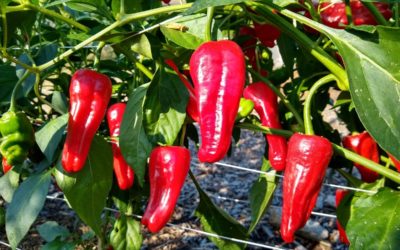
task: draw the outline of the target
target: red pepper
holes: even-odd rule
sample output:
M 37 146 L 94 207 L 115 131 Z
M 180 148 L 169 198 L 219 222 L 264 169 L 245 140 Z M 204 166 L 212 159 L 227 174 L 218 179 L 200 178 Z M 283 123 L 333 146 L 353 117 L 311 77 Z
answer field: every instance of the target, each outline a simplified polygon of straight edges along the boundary
M 348 22 L 345 8 L 346 6 L 344 2 L 332 3 L 328 2 L 324 2 L 319 5 L 321 10 L 320 14 L 322 23 L 333 28 L 341 29 L 345 28 L 344 26 L 348 24 Z M 351 1 L 350 6 L 354 25 L 378 25 L 374 17 L 366 7 L 359 1 Z M 374 4 L 384 17 L 388 20 L 392 15 L 389 4 L 384 3 L 374 3 Z
M 119 188 L 122 190 L 126 190 L 133 186 L 134 179 L 134 172 L 132 168 L 128 165 L 123 156 L 120 149 L 118 141 L 114 137 L 119 137 L 120 133 L 120 128 L 126 107 L 126 103 L 116 103 L 109 107 L 107 114 L 107 119 L 110 132 L 110 135 L 112 138 L 113 164 L 114 172 L 115 173 Z
M 361 133 L 354 135 L 349 135 L 343 138 L 342 143 L 345 148 L 349 149 L 358 154 L 377 163 L 379 163 L 380 156 L 379 155 L 378 147 L 376 143 L 372 137 L 368 134 L 369 133 L 365 131 Z M 379 178 L 379 174 L 355 162 L 354 165 L 359 171 L 361 175 L 361 179 L 366 182 L 370 183 L 375 181 Z
M 162 0 L 165 4 L 169 4 L 171 0 Z
M 332 144 L 326 138 L 313 135 L 304 135 L 296 133 L 289 140 L 284 180 L 283 181 L 283 205 L 282 212 L 281 235 L 285 242 L 292 242 L 294 239 L 294 233 L 299 229 L 304 226 L 309 218 L 314 207 L 320 191 L 327 167 L 333 154 Z
M 2 160 L 3 173 L 6 174 L 10 169 L 11 171 L 12 166 L 9 164 L 8 163 L 5 157 L 3 157 Z
M 275 46 L 275 41 L 279 38 L 281 33 L 279 29 L 278 29 L 274 26 L 270 24 L 262 24 L 255 22 L 254 23 L 254 27 L 256 36 L 260 41 L 262 44 L 266 46 L 271 48 Z
M 252 28 L 247 26 L 242 26 L 239 30 L 239 34 L 238 32 L 239 37 L 244 35 L 247 39 L 240 44 L 245 55 L 248 58 L 249 62 L 255 70 L 259 71 L 262 76 L 267 76 L 268 72 L 258 67 L 257 63 L 256 44 L 257 44 L 256 33 L 255 29 Z
M 222 159 L 226 155 L 231 143 L 231 137 L 234 124 L 245 82 L 245 61 L 243 53 L 240 47 L 234 42 L 227 40 L 221 41 L 212 41 L 203 43 L 192 55 L 190 61 L 190 72 L 194 83 L 199 115 L 199 121 L 201 137 L 201 142 L 198 157 L 201 162 L 215 162 Z
M 182 187 L 184 183 L 190 167 L 190 151 L 184 147 L 174 146 L 161 146 L 154 148 L 150 155 L 149 168 L 150 192 L 149 202 L 141 221 L 151 232 L 155 233 L 162 229 L 168 221 L 173 213 L 178 198 Z
M 173 69 L 177 74 L 180 79 L 187 89 L 189 93 L 189 100 L 187 106 L 186 111 L 192 119 L 193 121 L 198 122 L 199 118 L 198 119 L 197 100 L 195 94 L 194 88 L 193 87 L 189 81 L 179 70 L 175 63 L 170 59 L 165 59 L 165 63 Z
M 343 227 L 341 225 L 339 221 L 337 219 L 337 226 L 339 233 L 339 237 L 341 241 L 342 242 L 347 245 L 351 244 L 350 243 L 347 236 L 345 231 Z M 349 193 L 349 191 L 342 189 L 337 189 L 336 192 L 336 207 L 338 207 L 343 198 Z
M 396 159 L 393 155 L 389 154 L 388 154 L 393 163 L 398 171 L 399 173 L 400 171 L 400 161 Z
M 69 116 L 66 140 L 62 154 L 62 165 L 65 171 L 70 172 L 78 172 L 83 168 L 90 148 L 91 142 L 105 115 L 108 103 L 110 99 L 112 91 L 112 84 L 110 80 L 107 76 L 89 69 L 82 69 L 75 72 L 71 80 L 70 89 L 70 99 Z
M 282 128 L 279 119 L 279 114 L 277 98 L 276 94 L 265 84 L 261 82 L 257 82 L 247 86 L 244 90 L 244 97 L 253 101 L 255 110 L 259 115 L 263 126 L 271 128 L 280 129 Z M 285 137 L 280 136 L 276 135 L 266 135 L 269 147 L 268 152 L 268 157 L 272 167 L 276 170 L 280 171 L 284 170 L 286 162 L 287 146 Z

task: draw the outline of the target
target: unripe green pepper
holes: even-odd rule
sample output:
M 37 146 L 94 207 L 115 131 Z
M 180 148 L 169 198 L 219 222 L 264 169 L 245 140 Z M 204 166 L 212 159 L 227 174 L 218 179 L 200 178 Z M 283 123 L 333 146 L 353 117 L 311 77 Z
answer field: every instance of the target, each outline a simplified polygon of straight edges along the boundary
M 238 112 L 236 116 L 236 121 L 240 120 L 246 117 L 253 111 L 254 107 L 254 102 L 251 100 L 245 98 L 241 98 L 240 100 Z
M 0 120 L 0 132 L 2 136 L 1 140 L 0 149 L 1 154 L 7 159 L 7 163 L 13 166 L 14 165 L 22 163 L 26 158 L 30 149 L 34 146 L 35 139 L 34 132 L 32 125 L 29 120 L 23 112 L 19 111 L 9 111 L 4 113 Z

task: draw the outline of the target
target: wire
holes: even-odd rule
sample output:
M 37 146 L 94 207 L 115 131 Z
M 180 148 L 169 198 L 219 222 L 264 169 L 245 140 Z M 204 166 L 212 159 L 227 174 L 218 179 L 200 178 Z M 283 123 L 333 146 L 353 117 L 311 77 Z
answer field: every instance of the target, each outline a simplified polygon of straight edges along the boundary
M 11 244 L 10 246 L 8 243 L 1 241 L 0 240 L 0 245 L 1 245 L 11 248 Z M 15 249 L 17 250 L 21 250 L 23 249 L 17 248 Z
M 284 178 L 284 176 L 282 175 L 277 174 L 259 170 L 251 169 L 222 162 L 215 162 L 214 165 L 217 165 L 240 170 L 249 172 L 273 176 L 274 175 L 280 178 Z M 375 191 L 357 188 L 346 186 L 334 184 L 327 183 L 323 183 L 324 186 L 327 186 L 342 189 L 350 190 L 354 191 L 358 191 L 367 193 L 374 194 L 377 192 Z M 196 162 L 191 165 L 200 166 L 201 164 L 200 162 Z
M 167 223 L 166 226 L 177 228 L 185 231 L 189 231 L 197 233 L 206 236 L 214 237 L 217 238 L 232 241 L 237 243 L 246 244 L 250 246 L 258 247 L 266 249 L 277 250 L 289 250 L 286 248 L 284 248 L 257 243 L 255 242 L 247 241 L 239 239 L 215 234 L 196 229 L 189 227 L 182 226 L 171 223 Z M 65 202 L 64 198 L 60 198 L 52 196 L 46 196 L 47 199 L 54 200 L 61 200 Z M 120 211 L 116 209 L 105 207 L 104 210 L 111 211 L 111 212 L 120 213 Z M 129 215 L 135 218 L 140 219 L 142 218 L 142 216 L 134 214 Z

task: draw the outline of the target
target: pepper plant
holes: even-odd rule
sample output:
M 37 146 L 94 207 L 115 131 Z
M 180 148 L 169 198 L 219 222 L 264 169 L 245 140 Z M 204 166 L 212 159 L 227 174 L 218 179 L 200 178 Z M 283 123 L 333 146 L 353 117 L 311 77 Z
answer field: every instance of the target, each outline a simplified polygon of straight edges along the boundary
M 57 185 L 62 191 L 65 199 L 83 223 L 89 226 L 97 237 L 98 249 L 141 249 L 143 229 L 155 233 L 164 227 L 171 216 L 188 172 L 201 198 L 196 213 L 204 231 L 229 238 L 208 237 L 221 249 L 244 249 L 246 245 L 228 239 L 247 240 L 264 216 L 279 181 L 275 174 L 283 174 L 283 211 L 280 232 L 287 248 L 310 217 L 328 167 L 344 176 L 349 186 L 368 192 L 350 191 L 338 198 L 337 215 L 342 239 L 353 249 L 395 249 L 400 243 L 399 222 L 396 215 L 400 205 L 398 162 L 400 158 L 400 113 L 398 107 L 400 98 L 399 23 L 399 3 L 395 1 L 379 2 L 348 0 L 343 2 L 315 1 L 232 0 L 216 1 L 200 0 L 175 3 L 157 0 L 68 0 L 0 0 L 0 53 L 0 150 L 4 172 L 0 178 L 0 195 L 5 202 L 5 231 L 10 244 L 14 250 L 26 235 L 42 209 L 51 185 Z M 261 175 L 248 193 L 253 216 L 250 225 L 242 225 L 211 201 L 189 169 L 190 159 L 211 163 L 224 159 L 235 147 L 235 141 L 231 141 L 232 132 L 247 130 L 265 134 L 268 146 L 264 162 L 271 161 L 260 168 L 269 175 Z M 351 133 L 342 135 L 322 118 L 322 110 L 334 107 L 339 118 Z M 284 63 L 278 66 L 271 55 L 271 47 L 277 47 Z M 187 149 L 190 140 L 200 150 L 191 152 Z M 118 216 L 104 209 L 111 207 L 120 211 Z M 333 99 L 328 96 L 334 90 L 340 95 Z M 65 246 L 74 247 L 75 242 L 70 241 Z M 361 178 L 353 168 L 353 164 L 361 173 Z M 199 134 L 192 133 L 195 124 Z M 144 215 L 141 222 L 135 215 Z

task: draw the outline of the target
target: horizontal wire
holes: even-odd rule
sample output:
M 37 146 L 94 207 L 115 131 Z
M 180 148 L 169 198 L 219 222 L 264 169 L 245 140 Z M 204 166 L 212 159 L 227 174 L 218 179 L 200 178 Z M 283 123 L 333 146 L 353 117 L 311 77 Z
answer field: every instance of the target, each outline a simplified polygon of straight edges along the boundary
M 177 228 L 182 230 L 194 232 L 203 235 L 222 239 L 232 241 L 238 243 L 245 244 L 266 249 L 277 250 L 289 250 L 286 248 L 284 248 L 267 245 L 249 241 L 241 240 L 242 239 L 233 238 L 216 234 L 210 233 L 200 230 L 189 227 L 182 226 L 170 223 L 166 223 L 167 226 Z M 47 199 L 56 200 L 61 200 L 65 202 L 66 201 L 62 198 L 55 197 L 51 196 L 46 196 Z M 120 211 L 116 209 L 105 207 L 104 210 L 111 211 L 111 212 L 120 213 Z M 130 214 L 129 216 L 136 218 L 141 220 L 142 216 L 134 214 Z
M 1 241 L 0 240 L 0 245 L 1 245 L 11 248 L 11 245 L 5 242 Z M 21 250 L 23 249 L 17 248 L 15 249 L 17 250 Z
M 249 204 L 249 201 L 237 199 L 227 197 L 211 194 L 208 191 L 207 193 L 208 195 L 215 198 L 222 200 L 232 201 L 238 203 L 244 203 Z M 311 214 L 316 216 L 332 218 L 337 218 L 336 215 L 324 213 L 312 211 Z M 270 205 L 270 207 L 279 208 L 283 208 L 280 206 Z
M 280 178 L 284 178 L 284 176 L 282 175 L 277 174 L 264 171 L 260 170 L 251 169 L 235 165 L 222 162 L 215 162 L 214 165 L 218 165 L 234 169 L 236 169 L 253 173 L 263 174 L 265 175 L 274 176 L 274 175 Z M 327 186 L 336 188 L 363 192 L 367 193 L 374 194 L 377 192 L 375 191 L 357 188 L 346 186 L 334 184 L 327 183 L 323 183 L 324 186 Z M 199 166 L 203 163 L 198 162 L 192 163 L 192 165 Z

